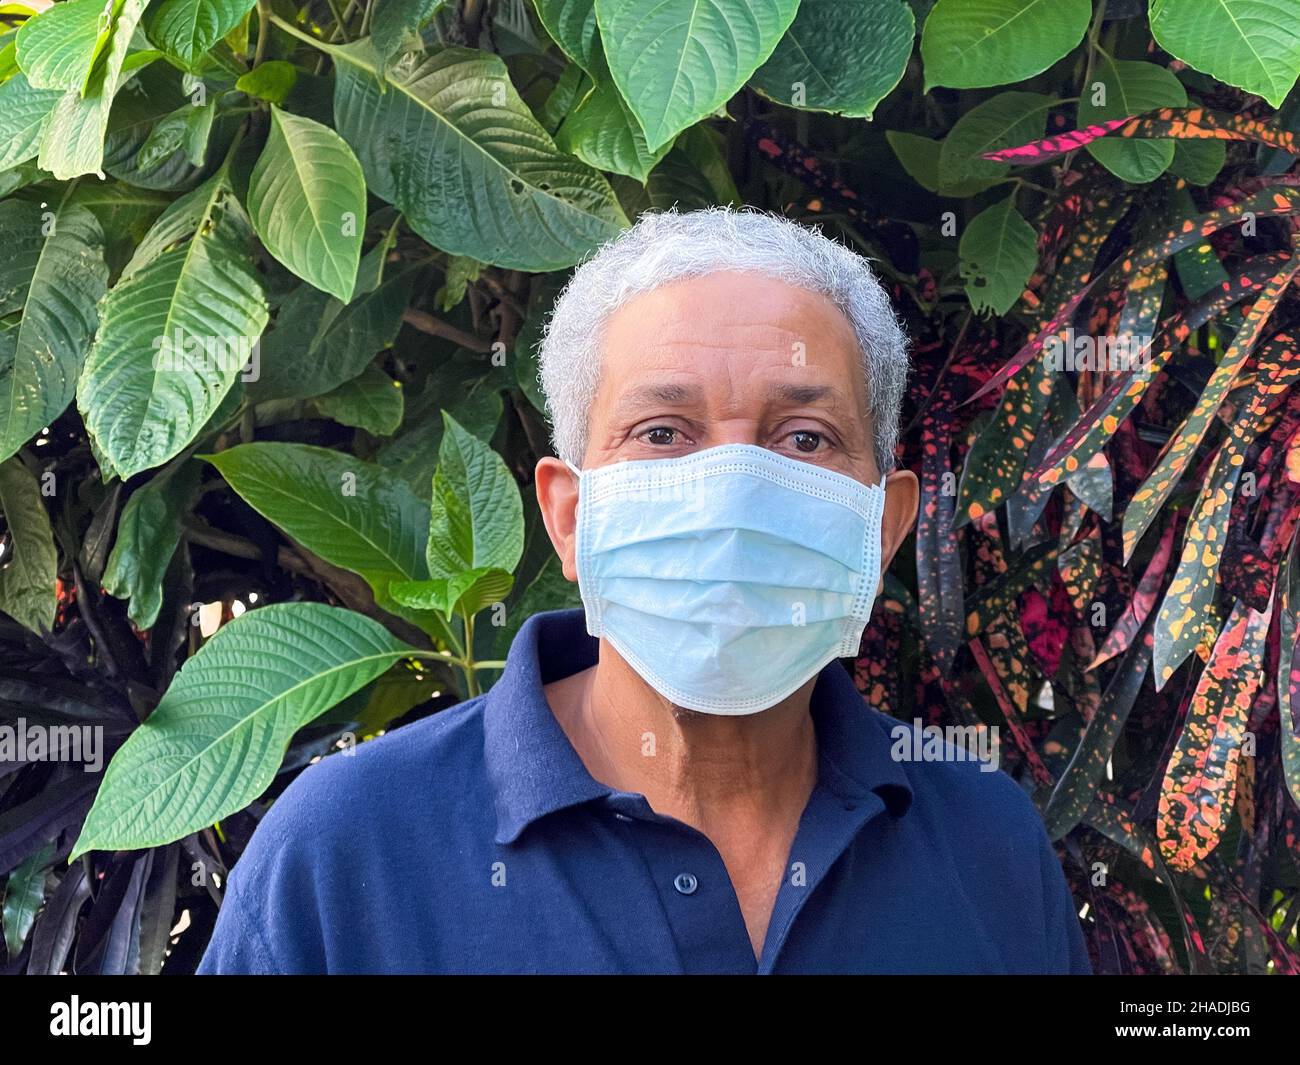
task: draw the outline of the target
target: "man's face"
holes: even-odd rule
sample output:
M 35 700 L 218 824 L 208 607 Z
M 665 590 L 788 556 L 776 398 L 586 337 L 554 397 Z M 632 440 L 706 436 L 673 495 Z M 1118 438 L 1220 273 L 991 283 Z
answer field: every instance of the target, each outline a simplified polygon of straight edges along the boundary
M 593 468 L 622 460 L 677 457 L 724 444 L 752 444 L 841 473 L 867 484 L 879 483 L 861 356 L 850 322 L 826 297 L 773 278 L 736 272 L 720 272 L 665 285 L 632 299 L 610 318 L 603 338 L 600 383 L 588 417 L 588 445 L 580 467 Z M 577 482 L 560 460 L 545 458 L 537 466 L 537 492 L 544 519 L 568 579 L 575 580 L 574 541 Z M 910 471 L 895 471 L 889 475 L 882 527 L 882 572 L 911 526 L 917 509 L 917 481 Z
M 827 298 L 778 280 L 751 274 L 724 272 L 668 284 L 632 300 L 611 317 L 603 338 L 601 380 L 589 418 L 589 444 L 581 466 L 594 467 L 620 460 L 679 456 L 721 444 L 748 443 L 843 473 L 868 484 L 878 482 L 864 380 L 856 339 L 848 320 Z

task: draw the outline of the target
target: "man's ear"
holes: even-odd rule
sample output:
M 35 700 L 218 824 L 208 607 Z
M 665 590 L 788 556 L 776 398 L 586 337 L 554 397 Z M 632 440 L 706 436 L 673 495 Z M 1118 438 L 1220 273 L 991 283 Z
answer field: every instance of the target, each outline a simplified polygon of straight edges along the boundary
M 535 490 L 543 522 L 556 553 L 562 564 L 562 572 L 566 579 L 573 582 L 577 581 L 575 544 L 577 519 L 576 514 L 579 492 L 578 477 L 559 458 L 545 457 L 538 461 L 535 472 Z
M 919 483 L 915 474 L 908 469 L 896 469 L 886 477 L 886 498 L 883 510 L 881 534 L 881 587 L 883 587 L 883 576 L 898 548 L 911 530 L 918 512 L 919 496 Z

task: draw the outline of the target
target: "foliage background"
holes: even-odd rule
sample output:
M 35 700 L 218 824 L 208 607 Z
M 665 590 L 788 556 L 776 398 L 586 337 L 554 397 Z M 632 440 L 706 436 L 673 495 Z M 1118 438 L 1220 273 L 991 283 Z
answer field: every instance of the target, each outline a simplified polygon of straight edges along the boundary
M 225 877 L 269 803 L 305 765 L 482 690 L 528 614 L 577 602 L 554 568 L 528 485 L 548 444 L 531 346 L 569 267 L 645 209 L 746 202 L 819 226 L 873 258 L 907 323 L 915 359 L 899 459 L 922 477 L 922 517 L 887 579 L 854 674 L 867 699 L 904 720 L 1001 726 L 1004 768 L 1034 796 L 1059 847 L 1098 972 L 1297 972 L 1300 741 L 1296 741 L 1300 401 L 1293 293 L 1300 10 L 1297 0 L 710 0 L 535 0 L 312 0 L 20 0 L 0 7 L 0 512 L 0 724 L 100 727 L 112 765 L 86 773 L 72 750 L 0 758 L 0 846 L 6 972 L 192 972 L 209 937 Z M 1082 336 L 1133 342 L 1139 366 L 1053 361 Z M 213 344 L 259 338 L 257 379 L 211 357 Z

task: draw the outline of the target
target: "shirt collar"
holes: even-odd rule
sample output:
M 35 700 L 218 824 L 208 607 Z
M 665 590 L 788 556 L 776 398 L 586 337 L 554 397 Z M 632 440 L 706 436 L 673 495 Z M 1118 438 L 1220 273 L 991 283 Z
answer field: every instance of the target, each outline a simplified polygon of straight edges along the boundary
M 513 641 L 502 676 L 485 696 L 484 735 L 486 769 L 493 789 L 498 828 L 497 843 L 513 843 L 529 824 L 555 811 L 616 793 L 591 776 L 552 713 L 543 691 L 543 685 L 588 668 L 597 662 L 599 641 L 587 633 L 582 608 L 533 614 L 521 627 Z M 850 677 L 838 662 L 832 662 L 820 673 L 810 702 L 819 742 L 819 783 L 844 798 L 878 792 L 892 815 L 902 817 L 910 804 L 912 791 L 902 766 L 890 756 L 889 719 L 867 706 Z

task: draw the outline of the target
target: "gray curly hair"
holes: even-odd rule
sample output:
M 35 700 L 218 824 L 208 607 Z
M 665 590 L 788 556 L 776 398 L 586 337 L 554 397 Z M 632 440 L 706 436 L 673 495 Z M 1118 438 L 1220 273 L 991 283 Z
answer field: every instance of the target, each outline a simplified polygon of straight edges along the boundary
M 868 410 L 873 420 L 875 462 L 882 473 L 892 469 L 908 368 L 907 341 L 882 286 L 863 257 L 814 230 L 773 214 L 749 208 L 714 207 L 682 213 L 673 210 L 643 214 L 635 224 L 604 245 L 577 269 L 556 300 L 538 348 L 539 380 L 548 408 L 556 454 L 580 467 L 588 442 L 587 417 L 598 389 L 601 367 L 601 339 L 609 317 L 632 298 L 667 283 L 721 271 L 754 272 L 827 296 L 846 315 L 858 339 L 867 388 Z

